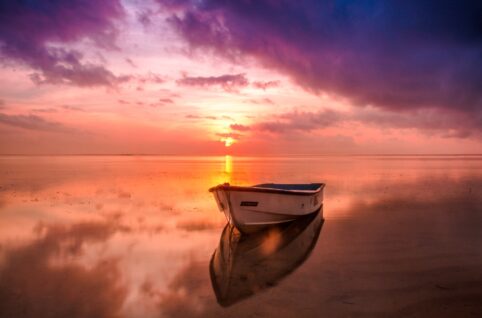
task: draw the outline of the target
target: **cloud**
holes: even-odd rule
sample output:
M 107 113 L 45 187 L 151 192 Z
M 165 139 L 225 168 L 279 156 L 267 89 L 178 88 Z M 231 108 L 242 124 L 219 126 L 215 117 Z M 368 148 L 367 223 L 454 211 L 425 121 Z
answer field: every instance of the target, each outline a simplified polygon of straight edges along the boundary
M 41 113 L 56 113 L 58 110 L 54 108 L 50 107 L 51 108 L 39 108 L 31 109 L 32 112 Z
M 66 105 L 62 105 L 61 108 L 68 111 L 85 112 L 85 109 L 82 108 L 77 106 Z
M 268 81 L 264 82 L 260 81 L 256 81 L 251 84 L 256 88 L 260 88 L 259 89 L 265 90 L 269 88 L 278 87 L 280 83 L 279 81 Z
M 273 133 L 281 133 L 297 131 L 301 131 L 308 132 L 314 130 L 321 129 L 335 125 L 343 119 L 341 113 L 330 110 L 324 110 L 317 112 L 303 112 L 295 111 L 279 115 L 275 120 L 260 122 L 254 125 L 254 129 L 261 131 L 267 131 Z
M 255 122 L 249 126 L 234 124 L 230 126 L 231 130 L 236 131 L 264 131 L 277 134 L 299 132 L 309 132 L 322 129 L 344 123 L 357 123 L 366 126 L 373 126 L 378 128 L 399 129 L 415 129 L 423 133 L 430 135 L 435 134 L 447 138 L 467 138 L 475 135 L 479 136 L 482 135 L 482 112 L 475 116 L 469 116 L 467 113 L 458 111 L 450 111 L 440 112 L 435 109 L 417 109 L 404 112 L 398 112 L 390 110 L 382 110 L 370 107 L 360 109 L 356 108 L 352 111 L 348 112 L 343 112 L 331 110 L 323 110 L 312 112 L 305 112 L 297 110 L 277 115 L 274 119 Z
M 131 103 L 127 101 L 122 99 L 118 99 L 118 103 L 120 104 L 127 105 Z
M 294 81 L 306 89 L 315 93 L 324 92 L 348 98 L 354 106 L 370 105 L 396 111 L 411 109 L 430 108 L 442 112 L 448 109 L 472 113 L 482 108 L 482 98 L 480 88 L 482 81 L 482 47 L 480 21 L 481 3 L 476 1 L 460 1 L 456 6 L 448 2 L 430 1 L 330 1 L 326 2 L 314 0 L 298 1 L 232 1 L 210 0 L 201 2 L 193 0 L 183 2 L 169 18 L 171 24 L 193 48 L 212 51 L 234 60 L 252 56 L 263 65 L 289 75 Z M 162 4 L 172 7 L 172 1 L 158 0 Z
M 398 113 L 391 111 L 381 111 L 371 108 L 366 108 L 357 111 L 352 117 L 353 120 L 366 124 L 381 127 L 404 129 L 417 129 L 425 133 L 438 134 L 444 137 L 451 138 L 466 138 L 476 134 L 481 135 L 482 131 L 482 112 L 472 115 L 458 111 L 451 111 L 439 112 L 435 109 L 421 109 L 408 112 Z
M 115 49 L 115 39 L 118 32 L 114 23 L 124 15 L 123 7 L 118 0 L 96 1 L 91 0 L 85 1 L 76 0 L 68 2 L 56 0 L 45 3 L 40 3 L 25 1 L 15 1 L 2 4 L 0 12 L 0 54 L 6 59 L 20 62 L 29 66 L 35 71 L 30 78 L 37 84 L 47 83 L 52 84 L 68 84 L 86 87 L 91 86 L 111 86 L 127 80 L 127 77 L 118 77 L 101 65 L 85 62 L 81 52 L 61 45 L 68 45 L 88 38 L 98 47 L 106 49 Z
M 148 82 L 160 84 L 165 82 L 165 80 L 163 76 L 159 74 L 151 73 L 151 72 L 146 75 L 142 76 L 138 76 L 137 78 L 140 83 L 144 84 Z
M 191 86 L 199 86 L 203 87 L 212 86 L 218 86 L 222 87 L 226 91 L 232 92 L 238 90 L 241 88 L 246 87 L 249 83 L 245 75 L 246 74 L 227 74 L 219 76 L 199 77 L 191 77 L 185 76 L 181 79 L 177 80 L 178 85 Z
M 152 23 L 152 17 L 154 14 L 154 12 L 150 9 L 146 9 L 137 13 L 137 20 L 145 27 L 147 27 L 151 25 Z
M 230 130 L 231 129 L 235 131 L 247 131 L 251 129 L 250 127 L 245 125 L 239 124 L 231 124 L 230 126 Z
M 31 130 L 53 132 L 70 132 L 73 130 L 60 123 L 52 121 L 47 120 L 42 117 L 35 115 L 11 115 L 0 113 L 0 124 Z
M 149 103 L 149 106 L 154 107 L 162 107 L 168 105 L 174 104 L 174 101 L 170 98 L 160 98 L 157 102 Z
M 175 102 L 170 98 L 160 98 L 159 101 L 159 103 L 166 104 L 172 104 Z
M 250 99 L 246 101 L 253 104 L 261 104 L 261 105 L 265 104 L 274 105 L 275 103 L 269 98 L 263 98 L 259 99 Z
M 204 116 L 192 114 L 189 114 L 185 116 L 185 118 L 190 119 L 204 119 L 215 120 L 220 119 L 216 116 L 209 115 L 205 116 Z M 227 116 L 223 116 L 224 119 Z
M 127 58 L 123 59 L 127 62 L 126 63 L 130 65 L 131 67 L 136 68 L 137 68 L 137 65 L 131 60 L 133 59 Z

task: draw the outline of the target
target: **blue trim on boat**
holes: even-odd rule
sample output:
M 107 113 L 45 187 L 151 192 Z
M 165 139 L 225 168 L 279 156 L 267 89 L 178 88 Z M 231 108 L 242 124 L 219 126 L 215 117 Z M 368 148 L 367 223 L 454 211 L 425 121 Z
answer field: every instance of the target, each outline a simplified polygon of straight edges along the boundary
M 253 192 L 270 193 L 276 194 L 293 195 L 311 195 L 315 194 L 319 192 L 323 189 L 325 185 L 324 183 L 302 184 L 262 184 L 251 187 L 236 186 L 232 186 L 226 183 L 210 188 L 209 191 L 212 192 L 218 189 L 228 191 Z
M 323 184 L 322 183 L 300 184 L 284 184 L 264 183 L 266 184 L 261 184 L 255 185 L 252 187 L 263 188 L 275 189 L 284 190 L 292 190 L 311 191 L 315 191 L 320 188 Z

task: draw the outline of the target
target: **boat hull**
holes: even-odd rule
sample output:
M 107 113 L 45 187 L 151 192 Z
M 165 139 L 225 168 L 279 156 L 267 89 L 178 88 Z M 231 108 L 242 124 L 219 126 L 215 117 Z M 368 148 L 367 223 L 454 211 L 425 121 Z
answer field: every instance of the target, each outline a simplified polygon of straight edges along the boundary
M 257 189 L 253 190 L 249 188 L 237 187 L 218 187 L 213 189 L 213 193 L 219 209 L 225 214 L 228 221 L 242 231 L 246 231 L 270 225 L 278 224 L 292 221 L 302 216 L 311 214 L 320 210 L 323 204 L 323 187 L 317 191 L 307 192 L 276 191 L 271 189 Z

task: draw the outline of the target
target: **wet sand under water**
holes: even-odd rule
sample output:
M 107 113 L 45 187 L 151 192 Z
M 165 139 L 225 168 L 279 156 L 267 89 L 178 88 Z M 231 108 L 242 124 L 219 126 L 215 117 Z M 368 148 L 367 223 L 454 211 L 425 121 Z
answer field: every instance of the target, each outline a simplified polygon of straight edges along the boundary
M 338 317 L 481 317 L 482 311 L 482 156 L 441 156 L 289 157 L 279 158 L 114 156 L 17 157 L 7 156 L 0 158 L 0 317 Z M 255 237 L 245 237 L 226 227 L 225 220 L 207 189 L 219 183 L 249 185 L 266 182 L 302 183 L 319 181 L 327 183 L 323 210 L 324 222 L 317 217 L 263 233 Z

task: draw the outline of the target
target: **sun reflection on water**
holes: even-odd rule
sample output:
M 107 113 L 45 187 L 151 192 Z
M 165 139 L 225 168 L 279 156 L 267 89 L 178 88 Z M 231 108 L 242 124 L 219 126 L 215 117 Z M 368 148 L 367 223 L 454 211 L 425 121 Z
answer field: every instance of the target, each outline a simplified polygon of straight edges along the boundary
M 226 155 L 225 158 L 224 166 L 224 170 L 226 177 L 225 183 L 226 182 L 230 183 L 233 170 L 233 163 L 232 156 L 228 155 Z

